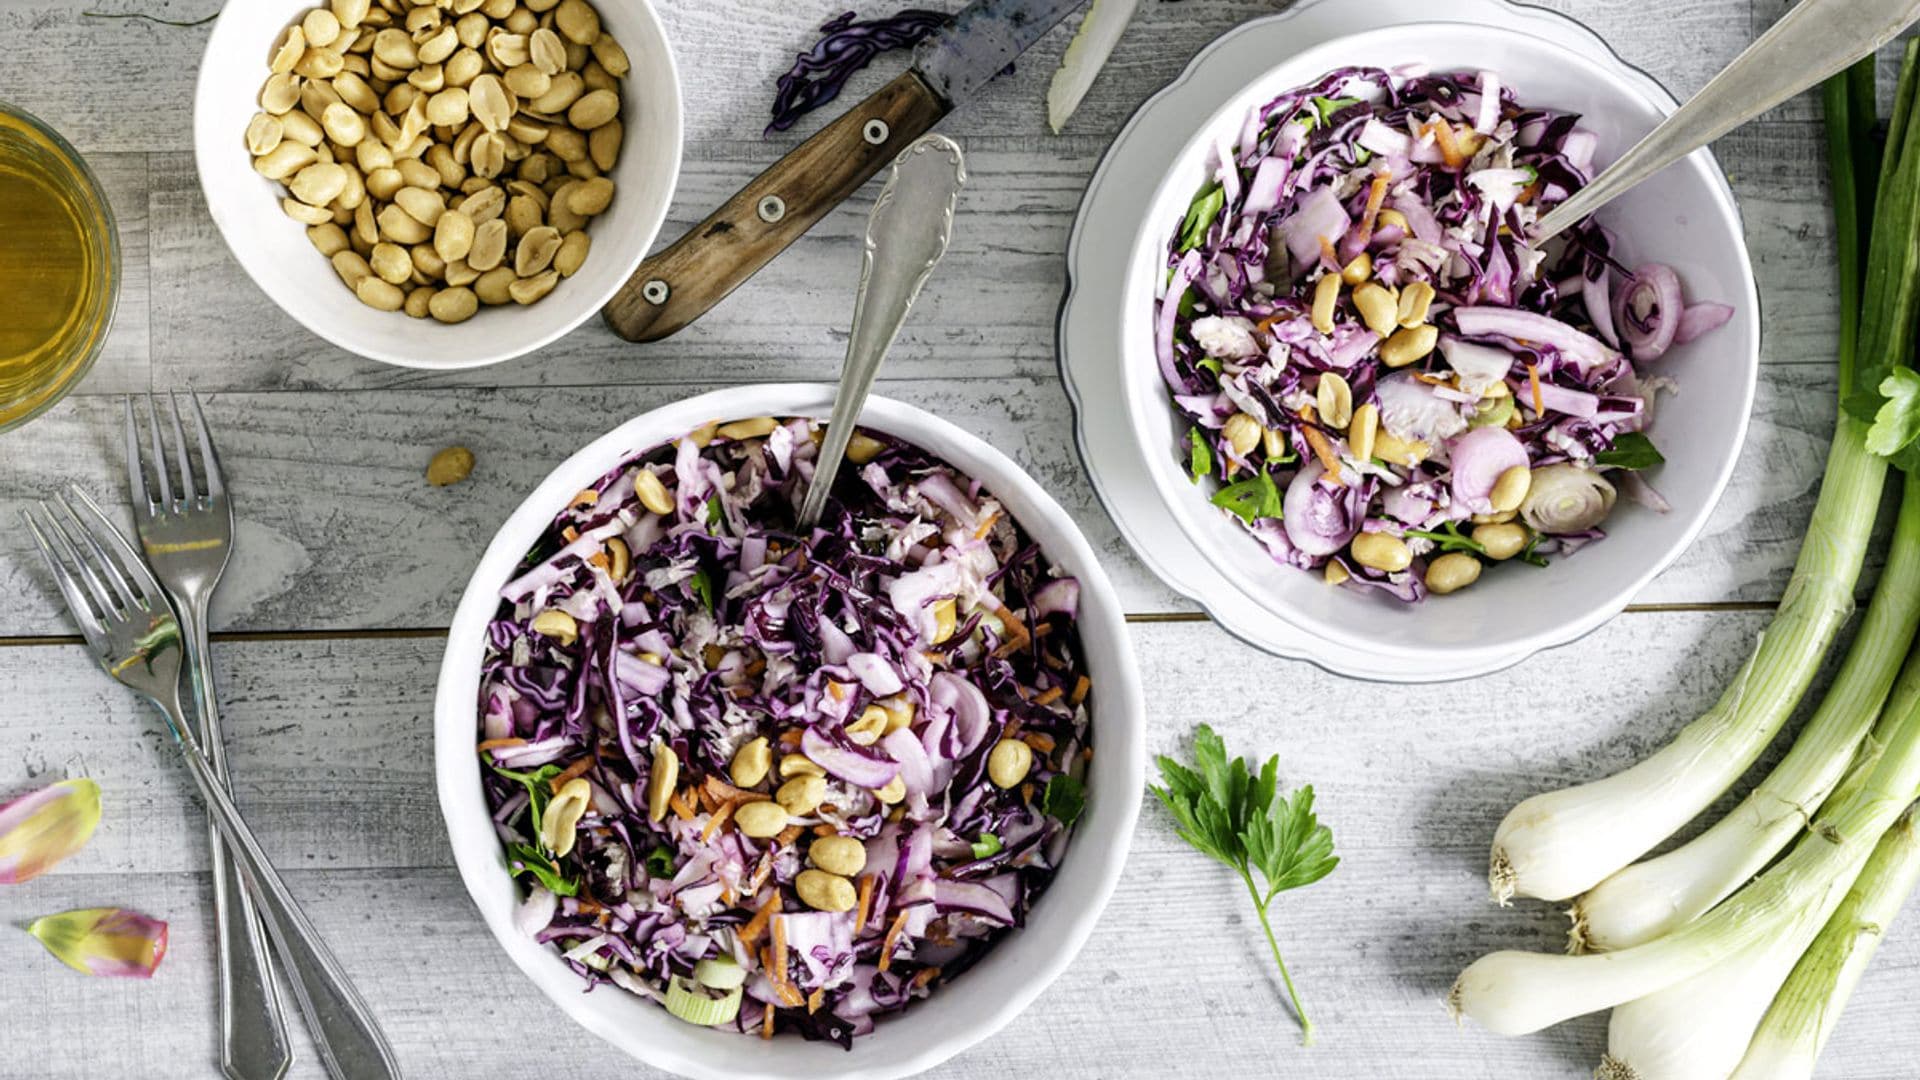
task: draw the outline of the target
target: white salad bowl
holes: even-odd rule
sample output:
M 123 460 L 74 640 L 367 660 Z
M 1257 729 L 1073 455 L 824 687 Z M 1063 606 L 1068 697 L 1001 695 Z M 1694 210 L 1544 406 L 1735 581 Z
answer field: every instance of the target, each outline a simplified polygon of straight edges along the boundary
M 1093 929 L 1120 875 L 1135 824 L 1145 777 L 1144 704 L 1120 602 L 1090 545 L 1063 509 L 1011 459 L 965 431 L 918 408 L 880 397 L 871 398 L 859 423 L 910 442 L 982 482 L 1039 544 L 1048 559 L 1081 581 L 1079 628 L 1091 679 L 1095 752 L 1087 776 L 1088 805 L 1055 878 L 1033 907 L 1026 926 L 1011 933 L 972 968 L 924 1001 L 880 1022 L 850 1050 L 785 1034 L 771 1040 L 686 1024 L 655 1003 L 609 985 L 589 995 L 555 949 L 518 932 L 513 917 L 522 892 L 511 877 L 485 801 L 476 751 L 481 672 L 487 629 L 499 605 L 499 591 L 559 511 L 582 489 L 637 452 L 666 443 L 710 421 L 768 415 L 828 417 L 833 388 L 806 384 L 773 384 L 720 390 L 667 405 L 620 425 L 559 465 L 510 516 L 485 552 L 457 609 L 439 679 L 435 707 L 435 766 L 440 799 L 456 864 L 485 922 L 514 963 L 563 1011 L 594 1034 L 650 1065 L 689 1077 L 734 1080 L 834 1077 L 887 1080 L 926 1070 L 992 1035 L 1029 1005 L 1070 963 Z
M 1658 514 L 1623 497 L 1604 525 L 1608 537 L 1544 568 L 1493 566 L 1472 588 L 1412 606 L 1375 592 L 1328 587 L 1318 575 L 1278 564 L 1186 474 L 1182 452 L 1188 423 L 1173 406 L 1155 358 L 1153 320 L 1156 291 L 1163 282 L 1167 244 L 1208 174 L 1209 154 L 1236 141 L 1248 109 L 1339 67 L 1426 65 L 1435 70 L 1493 69 L 1523 104 L 1576 112 L 1599 139 L 1598 163 L 1604 165 L 1657 124 L 1674 103 L 1642 94 L 1615 57 L 1596 59 L 1527 33 L 1485 25 L 1434 22 L 1394 25 L 1341 37 L 1293 55 L 1250 82 L 1197 126 L 1155 191 L 1129 252 L 1119 304 L 1122 393 L 1129 425 L 1155 490 L 1185 536 L 1226 580 L 1270 614 L 1348 654 L 1371 655 L 1376 676 L 1393 680 L 1406 663 L 1434 672 L 1491 670 L 1587 633 L 1615 615 L 1696 537 L 1728 482 L 1744 439 L 1758 376 L 1758 296 L 1736 206 L 1723 175 L 1704 149 L 1649 180 L 1602 211 L 1600 221 L 1616 235 L 1616 254 L 1627 267 L 1661 261 L 1676 268 L 1690 301 L 1721 301 L 1736 308 L 1730 323 L 1638 369 L 1676 379 L 1680 392 L 1660 397 L 1650 435 L 1667 460 L 1645 476 L 1671 503 L 1671 511 Z
M 604 28 L 625 47 L 633 66 L 622 85 L 623 152 L 611 176 L 618 188 L 609 209 L 590 223 L 591 250 L 582 269 L 535 305 L 486 308 L 464 323 L 450 326 L 362 305 L 306 237 L 306 228 L 281 210 L 282 185 L 256 173 L 243 136 L 269 74 L 268 57 L 284 28 L 326 0 L 250 0 L 226 5 L 211 32 L 198 77 L 194 109 L 195 159 L 211 216 L 243 269 L 277 305 L 319 337 L 363 357 L 398 366 L 434 370 L 477 368 L 520 356 L 552 343 L 595 315 L 631 276 L 650 249 L 666 217 L 678 177 L 684 137 L 680 81 L 666 33 L 650 0 L 593 0 Z

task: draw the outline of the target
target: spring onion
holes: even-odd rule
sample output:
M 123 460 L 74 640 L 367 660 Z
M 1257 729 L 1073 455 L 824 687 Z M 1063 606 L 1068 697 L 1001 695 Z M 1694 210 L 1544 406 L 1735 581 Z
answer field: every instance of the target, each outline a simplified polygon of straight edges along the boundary
M 1852 888 L 1796 967 L 1761 1024 L 1732 1080 L 1811 1080 L 1814 1065 L 1855 986 L 1867 968 L 1888 926 L 1920 881 L 1920 829 L 1916 828 L 1915 809 L 1911 809 L 1885 834 Z
M 730 1022 L 737 1016 L 743 996 L 742 988 L 737 986 L 719 997 L 708 996 L 685 977 L 675 976 L 669 982 L 665 1006 L 671 1014 L 689 1023 L 701 1026 L 711 1026 Z
M 1822 809 L 1808 834 L 1779 862 L 1704 916 L 1653 941 L 1614 952 L 1572 956 L 1510 951 L 1492 953 L 1471 964 L 1457 979 L 1447 1000 L 1451 1010 L 1499 1034 L 1524 1034 L 1587 1013 L 1624 1004 L 1682 983 L 1769 941 L 1812 935 L 1825 923 L 1830 900 L 1850 888 L 1852 876 L 1882 836 L 1920 792 L 1920 656 L 1909 655 L 1879 728 L 1885 750 L 1858 786 Z
M 1050 83 L 1047 98 L 1048 122 L 1055 135 L 1060 134 L 1104 66 L 1139 7 L 1140 0 L 1093 0 Z
M 1617 949 L 1649 941 L 1697 917 L 1749 879 L 1791 842 L 1840 778 L 1890 690 L 1901 661 L 1920 624 L 1920 478 L 1907 476 L 1889 559 L 1852 646 L 1830 690 L 1785 759 L 1723 819 L 1687 845 L 1619 871 L 1573 902 L 1571 944 L 1575 951 Z

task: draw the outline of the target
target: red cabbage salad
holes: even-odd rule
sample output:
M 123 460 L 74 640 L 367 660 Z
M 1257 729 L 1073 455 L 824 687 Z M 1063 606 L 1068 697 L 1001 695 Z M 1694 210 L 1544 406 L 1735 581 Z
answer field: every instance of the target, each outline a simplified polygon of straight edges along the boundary
M 1241 523 L 1277 562 L 1322 572 L 1331 583 L 1382 591 L 1409 603 L 1471 585 L 1486 563 L 1517 559 L 1539 564 L 1597 539 L 1619 493 L 1663 512 L 1667 504 L 1637 472 L 1663 460 L 1648 435 L 1656 393 L 1674 382 L 1640 366 L 1728 321 L 1731 307 L 1686 301 L 1674 270 L 1658 263 L 1629 269 L 1616 259 L 1611 236 L 1590 220 L 1541 246 L 1528 241 L 1540 216 L 1590 180 L 1598 141 L 1572 114 L 1522 106 L 1495 73 L 1345 68 L 1251 110 L 1235 143 L 1214 148 L 1209 177 L 1172 239 L 1155 318 L 1156 358 L 1176 406 L 1192 426 L 1179 450 L 1195 481 L 1212 480 L 1212 502 Z
M 607 983 L 658 1002 L 687 1022 L 765 1035 L 784 1031 L 845 1044 L 965 970 L 1022 921 L 1053 875 L 1084 800 L 1091 689 L 1076 630 L 1079 583 L 1060 574 L 991 492 L 915 447 L 867 430 L 855 435 L 820 526 L 803 533 L 795 525 L 824 427 L 816 420 L 760 418 L 709 426 L 616 466 L 560 512 L 507 586 L 488 632 L 478 724 L 484 787 L 511 872 L 527 886 L 519 929 L 558 949 L 591 990 Z

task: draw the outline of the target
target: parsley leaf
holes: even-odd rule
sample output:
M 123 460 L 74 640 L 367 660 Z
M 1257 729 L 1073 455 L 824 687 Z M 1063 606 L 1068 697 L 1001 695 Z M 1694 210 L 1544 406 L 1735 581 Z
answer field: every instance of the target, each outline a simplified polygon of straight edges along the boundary
M 707 610 L 712 611 L 715 607 L 713 584 L 711 576 L 705 567 L 701 567 L 688 580 L 688 586 L 693 596 L 700 600 Z
M 1208 231 L 1224 206 L 1225 200 L 1223 188 L 1217 183 L 1210 186 L 1191 203 L 1182 227 L 1182 237 L 1179 251 L 1183 253 L 1198 247 L 1205 242 Z
M 517 842 L 508 844 L 508 851 L 511 863 L 518 863 L 513 873 L 530 873 L 548 890 L 559 896 L 571 897 L 579 894 L 579 883 L 565 874 L 554 860 L 532 845 Z
M 1920 464 L 1920 401 L 1920 374 L 1909 368 L 1894 368 L 1878 389 L 1884 398 L 1867 436 L 1866 445 L 1871 452 L 1889 458 L 1901 469 L 1910 471 Z
M 1268 908 L 1278 893 L 1312 884 L 1329 875 L 1338 864 L 1330 831 L 1313 813 L 1314 790 L 1307 784 L 1288 796 L 1277 794 L 1278 756 L 1269 758 L 1256 774 L 1243 758 L 1228 759 L 1223 740 L 1206 724 L 1195 730 L 1192 768 L 1163 755 L 1156 760 L 1164 785 L 1149 788 L 1174 818 L 1179 836 L 1193 847 L 1234 870 L 1245 883 L 1301 1026 L 1304 1044 L 1312 1044 L 1314 1027 L 1304 1010 L 1273 933 Z
M 1483 556 L 1487 554 L 1485 547 L 1461 531 L 1458 522 L 1446 521 L 1440 530 L 1429 531 L 1407 529 L 1405 535 L 1424 538 L 1433 542 L 1439 552 L 1469 552 Z
M 1263 470 L 1251 478 L 1225 487 L 1210 498 L 1213 505 L 1223 508 L 1250 525 L 1263 518 L 1281 518 L 1283 511 L 1282 495 L 1272 477 Z
M 719 496 L 715 495 L 709 498 L 705 506 L 705 521 L 710 531 L 718 530 L 724 520 L 724 512 Z
M 972 855 L 977 860 L 987 859 L 1001 852 L 1004 848 L 1001 840 L 995 833 L 982 833 L 979 838 L 971 844 Z
M 1543 534 L 1533 533 L 1523 551 L 1517 556 L 1518 560 L 1533 566 L 1543 568 L 1549 565 L 1548 560 L 1543 556 L 1537 553 L 1536 549 L 1545 539 Z
M 1083 783 L 1074 777 L 1063 773 L 1052 777 L 1044 788 L 1041 800 L 1042 813 L 1061 822 L 1063 827 L 1071 827 L 1085 809 L 1085 791 Z
M 1318 124 L 1326 124 L 1343 109 L 1359 103 L 1360 99 L 1353 97 L 1334 97 L 1316 96 L 1310 99 Z
M 495 767 L 495 773 L 521 783 L 527 790 L 530 802 L 531 817 L 536 833 L 546 805 L 552 796 L 551 779 L 564 771 L 558 764 L 548 764 L 530 772 L 518 772 Z
M 1193 482 L 1198 483 L 1201 478 L 1211 473 L 1213 466 L 1213 456 L 1209 445 L 1197 426 L 1190 430 L 1189 469 Z
M 1623 432 L 1616 436 L 1609 448 L 1595 455 L 1596 464 L 1619 467 L 1630 470 L 1640 470 L 1664 463 L 1665 458 L 1645 435 L 1637 432 Z
M 674 851 L 670 847 L 662 846 L 653 849 L 645 856 L 645 863 L 649 876 L 656 879 L 670 879 L 676 872 Z

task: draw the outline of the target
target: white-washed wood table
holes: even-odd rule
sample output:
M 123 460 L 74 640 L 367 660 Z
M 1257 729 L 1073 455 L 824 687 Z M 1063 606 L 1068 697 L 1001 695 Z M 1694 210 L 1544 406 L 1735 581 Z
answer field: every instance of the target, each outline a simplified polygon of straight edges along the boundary
M 217 1073 L 208 881 L 201 815 L 155 717 L 99 675 L 73 640 L 15 516 L 28 501 L 67 481 L 119 493 L 119 395 L 192 386 L 205 394 L 242 520 L 237 558 L 215 614 L 238 801 L 381 1017 L 409 1076 L 474 1079 L 556 1072 L 583 1078 L 646 1073 L 576 1030 L 499 956 L 452 871 L 429 770 L 432 683 L 453 602 L 488 537 L 536 480 L 589 436 L 660 402 L 730 382 L 832 378 L 842 354 L 869 187 L 698 325 L 661 345 L 630 347 L 594 323 L 535 358 L 449 378 L 381 367 L 334 350 L 279 313 L 231 259 L 208 218 L 191 159 L 190 98 L 205 30 L 87 16 L 89 7 L 189 20 L 209 14 L 217 0 L 0 0 L 0 94 L 63 131 L 99 170 L 118 215 L 126 267 L 122 300 L 109 351 L 78 393 L 43 418 L 0 439 L 0 766 L 0 795 L 65 774 L 94 776 L 105 790 L 107 819 L 90 848 L 38 882 L 0 892 L 0 923 L 79 906 L 131 905 L 172 920 L 172 956 L 152 984 L 87 981 L 57 966 L 24 934 L 0 931 L 0 1078 L 198 1077 Z M 939 1073 L 986 1077 L 1038 1069 L 1060 1077 L 1303 1075 L 1346 1078 L 1584 1076 L 1603 1050 L 1605 1021 L 1592 1017 L 1522 1041 L 1454 1028 L 1438 1001 L 1458 968 L 1495 946 L 1557 947 L 1564 919 L 1547 907 L 1491 908 L 1481 883 L 1486 844 L 1500 815 L 1526 793 L 1600 775 L 1639 757 L 1712 700 L 1737 667 L 1783 586 L 1809 510 L 1833 416 L 1834 285 L 1817 107 L 1802 97 L 1722 142 L 1765 298 L 1764 377 L 1751 435 L 1734 480 L 1703 538 L 1624 615 L 1593 636 L 1488 679 L 1418 690 L 1353 683 L 1240 646 L 1149 576 L 1098 509 L 1075 457 L 1052 348 L 1065 240 L 1084 181 L 1127 115 L 1217 33 L 1275 6 L 1248 0 L 1148 2 L 1066 136 L 1045 133 L 1041 97 L 1066 38 L 1058 31 L 987 95 L 942 126 L 965 143 L 974 169 L 949 255 L 897 345 L 881 391 L 934 409 L 1012 453 L 1076 514 L 1126 595 L 1148 688 L 1151 748 L 1166 752 L 1206 720 L 1239 749 L 1281 752 L 1287 782 L 1315 782 L 1345 862 L 1329 881 L 1282 901 L 1279 932 L 1324 1036 L 1301 1050 L 1242 897 L 1226 873 L 1180 845 L 1156 807 L 1148 807 L 1121 887 L 1080 961 L 1015 1024 Z M 667 236 L 676 236 L 803 135 L 760 138 L 774 77 L 844 0 L 661 0 L 686 83 L 687 161 Z M 1551 0 L 1685 97 L 1784 10 L 1787 0 Z M 1828 1050 L 1822 1075 L 1860 1080 L 1920 1076 L 1920 913 L 1895 928 Z M 468 483 L 434 490 L 420 476 L 433 450 L 469 445 L 480 463 Z M 296 1077 L 322 1075 L 303 1040 Z M 855 101 L 883 78 L 870 71 L 848 89 Z

